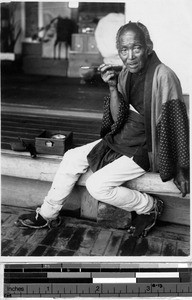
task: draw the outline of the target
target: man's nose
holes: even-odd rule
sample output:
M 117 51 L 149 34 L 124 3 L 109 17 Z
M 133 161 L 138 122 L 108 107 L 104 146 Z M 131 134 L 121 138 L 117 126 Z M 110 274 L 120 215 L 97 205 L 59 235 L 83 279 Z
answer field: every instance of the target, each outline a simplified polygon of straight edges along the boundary
M 128 54 L 128 59 L 131 60 L 133 59 L 133 50 L 131 49 L 129 49 Z

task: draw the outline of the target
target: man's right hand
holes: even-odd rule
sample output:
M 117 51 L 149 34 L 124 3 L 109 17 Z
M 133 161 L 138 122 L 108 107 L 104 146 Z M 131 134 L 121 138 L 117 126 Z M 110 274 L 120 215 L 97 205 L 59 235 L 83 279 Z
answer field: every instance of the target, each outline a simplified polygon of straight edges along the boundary
M 117 85 L 117 76 L 116 72 L 112 69 L 112 65 L 109 64 L 105 65 L 107 64 L 103 64 L 99 66 L 98 71 L 102 72 L 101 73 L 101 76 L 104 82 L 108 83 L 109 87 L 116 87 Z
M 189 170 L 185 170 L 181 168 L 178 168 L 177 173 L 174 179 L 174 182 L 177 187 L 181 192 L 182 193 L 182 197 L 185 197 L 186 195 L 186 194 L 190 193 L 190 183 L 189 174 Z

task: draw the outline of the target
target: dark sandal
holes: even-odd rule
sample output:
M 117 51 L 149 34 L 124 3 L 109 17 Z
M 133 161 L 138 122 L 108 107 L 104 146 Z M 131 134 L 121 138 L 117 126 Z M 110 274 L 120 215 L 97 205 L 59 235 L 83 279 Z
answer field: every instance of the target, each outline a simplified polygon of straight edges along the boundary
M 49 228 L 54 228 L 60 226 L 61 222 L 61 218 L 59 216 L 55 219 L 50 220 L 46 220 L 41 216 L 39 212 L 39 207 L 38 209 L 37 207 L 36 212 L 32 212 L 31 214 L 26 214 L 19 216 L 19 217 L 15 223 L 16 226 L 22 228 L 40 229 L 48 227 Z
M 134 237 L 138 237 L 143 236 L 141 237 L 146 237 L 148 233 L 155 225 L 158 218 L 162 215 L 163 209 L 163 201 L 155 198 L 154 201 L 154 207 L 149 213 L 145 214 L 137 215 L 136 218 L 134 214 L 134 218 L 131 223 L 127 231 Z

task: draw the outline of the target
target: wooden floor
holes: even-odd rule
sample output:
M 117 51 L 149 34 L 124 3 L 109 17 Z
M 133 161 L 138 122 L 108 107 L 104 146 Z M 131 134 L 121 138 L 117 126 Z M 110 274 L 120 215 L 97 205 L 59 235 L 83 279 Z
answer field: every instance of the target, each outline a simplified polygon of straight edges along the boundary
M 80 78 L 73 78 L 49 76 L 29 75 L 21 73 L 13 73 L 15 72 L 6 73 L 2 71 L 1 92 L 1 99 L 2 105 L 7 104 L 14 104 L 24 106 L 40 108 L 45 109 L 44 113 L 46 116 L 46 109 L 57 110 L 74 110 L 86 112 L 103 112 L 103 104 L 104 96 L 108 96 L 108 85 L 103 82 L 101 78 L 97 78 L 96 83 L 89 83 L 82 85 L 80 82 Z
M 190 231 L 188 226 L 184 226 L 165 223 L 158 224 L 149 234 L 146 238 L 140 239 L 133 239 L 125 230 L 112 228 L 107 228 L 102 221 L 97 223 L 80 219 L 74 216 L 67 216 L 62 213 L 62 225 L 58 228 L 37 230 L 18 228 L 14 224 L 20 214 L 27 213 L 31 210 L 24 208 L 7 206 L 3 205 L 1 210 L 2 232 L 2 256 L 143 256 L 188 256 L 190 249 Z

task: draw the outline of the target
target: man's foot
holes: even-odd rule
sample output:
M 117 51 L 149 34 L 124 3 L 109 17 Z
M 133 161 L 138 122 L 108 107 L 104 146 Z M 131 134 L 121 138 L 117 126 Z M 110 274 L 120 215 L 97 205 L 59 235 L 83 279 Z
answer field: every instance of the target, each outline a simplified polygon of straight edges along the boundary
M 156 198 L 154 200 L 154 205 L 151 211 L 145 214 L 137 215 L 135 218 L 135 215 L 131 223 L 131 224 L 128 229 L 128 233 L 129 233 L 134 237 L 138 237 L 142 236 L 143 237 L 147 236 L 148 232 L 155 226 L 157 219 L 162 215 L 163 209 L 163 205 L 164 207 L 163 201 Z
M 61 223 L 61 218 L 59 217 L 56 218 L 58 219 L 50 220 L 46 220 L 41 216 L 39 212 L 39 208 L 37 208 L 36 212 L 30 213 L 32 214 L 27 214 L 21 215 L 15 223 L 16 226 L 21 227 L 26 227 L 36 229 L 41 229 L 47 227 L 51 228 L 56 227 L 58 227 Z

